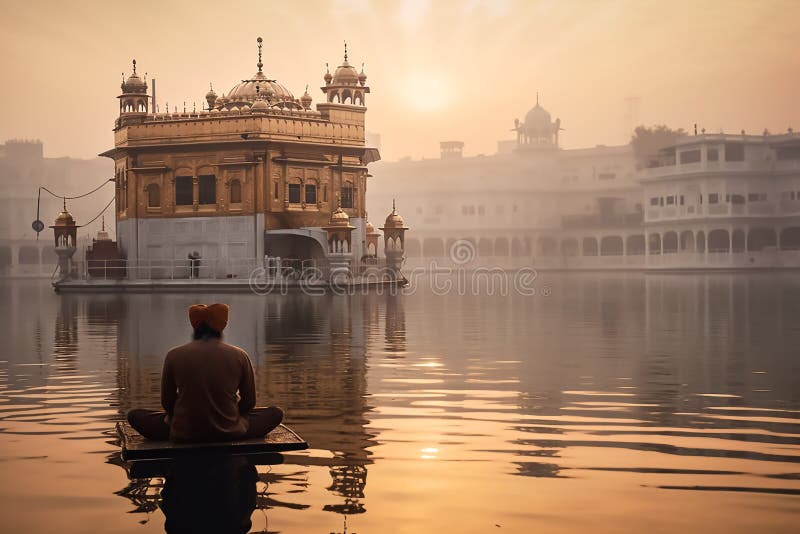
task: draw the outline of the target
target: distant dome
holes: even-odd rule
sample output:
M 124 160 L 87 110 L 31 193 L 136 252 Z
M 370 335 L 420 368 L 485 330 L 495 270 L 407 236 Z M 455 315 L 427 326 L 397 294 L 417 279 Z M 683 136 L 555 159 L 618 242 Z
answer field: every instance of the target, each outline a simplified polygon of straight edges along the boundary
M 531 110 L 529 110 L 525 117 L 525 125 L 526 129 L 532 129 L 541 131 L 551 129 L 552 127 L 551 114 L 537 103 Z
M 366 226 L 366 233 L 369 234 L 374 234 L 376 231 L 374 226 L 371 222 L 367 221 Z

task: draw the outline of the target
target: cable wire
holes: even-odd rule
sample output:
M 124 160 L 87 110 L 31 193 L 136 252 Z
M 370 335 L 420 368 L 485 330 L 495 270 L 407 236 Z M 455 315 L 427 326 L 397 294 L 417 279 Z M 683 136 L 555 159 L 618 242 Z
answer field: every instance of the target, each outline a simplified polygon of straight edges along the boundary
M 98 186 L 90 191 L 81 195 L 75 196 L 70 196 L 58 195 L 50 190 L 46 187 L 40 185 L 40 190 L 44 190 L 52 195 L 57 198 L 68 200 L 78 199 L 89 195 L 97 191 L 110 182 L 114 181 L 114 178 L 106 180 Z
M 111 199 L 106 205 L 96 216 L 86 223 L 80 226 L 86 227 L 96 220 L 102 215 L 104 214 L 104 213 L 114 201 L 116 197 L 112 197 Z

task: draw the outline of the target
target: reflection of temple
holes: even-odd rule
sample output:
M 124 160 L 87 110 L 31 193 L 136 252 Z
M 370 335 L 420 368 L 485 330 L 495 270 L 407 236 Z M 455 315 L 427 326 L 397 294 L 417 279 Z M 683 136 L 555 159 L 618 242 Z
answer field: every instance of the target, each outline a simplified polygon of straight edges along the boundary
M 405 315 L 403 307 L 404 301 L 402 295 L 394 295 L 388 294 L 386 297 L 385 339 L 386 350 L 393 353 L 401 353 L 406 351 L 406 332 Z
M 366 350 L 365 329 L 369 323 L 364 316 L 372 308 L 367 304 L 371 297 L 324 297 L 318 298 L 293 295 L 284 298 L 272 299 L 267 304 L 267 346 L 262 365 L 257 370 L 257 383 L 260 387 L 259 396 L 287 408 L 287 423 L 311 442 L 313 448 L 329 450 L 335 455 L 328 463 L 332 480 L 329 491 L 343 498 L 343 502 L 325 505 L 324 510 L 345 514 L 361 513 L 365 511 L 362 501 L 364 497 L 372 436 L 365 429 L 369 407 L 366 403 Z

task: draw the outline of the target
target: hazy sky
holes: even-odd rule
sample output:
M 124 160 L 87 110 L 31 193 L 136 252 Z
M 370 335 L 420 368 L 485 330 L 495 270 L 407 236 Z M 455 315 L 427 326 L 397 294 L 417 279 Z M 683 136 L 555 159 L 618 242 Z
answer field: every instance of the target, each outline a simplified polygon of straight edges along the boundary
M 649 1 L 645 0 L 522 1 L 492 0 L 433 1 L 419 0 L 369 2 L 356 0 L 277 2 L 115 1 L 43 2 L 17 2 L 0 17 L 3 119 L 0 123 L 0 141 L 15 137 L 43 139 L 47 156 L 90 157 L 112 146 L 121 71 L 130 72 L 130 59 L 136 57 L 140 70 L 157 79 L 159 104 L 200 106 L 211 81 L 219 94 L 256 71 L 256 36 L 265 39 L 265 71 L 299 97 L 307 83 L 315 102 L 320 100 L 326 61 L 333 68 L 341 62 L 343 41 L 348 40 L 351 64 L 365 63 L 372 94 L 367 97 L 368 130 L 381 133 L 383 159 L 437 155 L 439 140 L 464 140 L 467 154 L 494 153 L 498 139 L 513 138 L 510 127 L 534 105 L 539 90 L 542 105 L 563 122 L 562 145 L 576 147 L 627 142 L 626 97 L 638 98 L 638 123 L 665 123 L 690 130 L 695 122 L 711 131 L 785 131 L 790 125 L 800 130 L 800 0 Z

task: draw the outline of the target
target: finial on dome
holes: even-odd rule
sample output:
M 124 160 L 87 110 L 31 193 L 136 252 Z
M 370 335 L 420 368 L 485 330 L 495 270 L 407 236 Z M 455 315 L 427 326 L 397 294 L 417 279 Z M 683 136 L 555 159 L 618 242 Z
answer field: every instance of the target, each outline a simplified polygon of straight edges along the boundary
M 67 212 L 66 203 L 66 197 L 63 197 L 63 212 Z
M 396 214 L 396 205 L 395 198 L 393 198 L 393 206 L 392 213 L 395 214 Z
M 347 45 L 346 41 L 344 41 L 344 62 L 346 63 L 348 60 Z
M 258 61 L 257 65 L 259 73 L 262 72 L 263 63 L 262 62 L 262 44 L 263 40 L 260 36 L 257 38 L 258 48 Z
M 536 95 L 536 104 L 538 107 L 539 103 L 539 93 L 537 90 Z
M 101 218 L 101 231 L 105 232 L 105 226 L 104 217 L 104 213 Z
M 136 74 L 136 61 L 134 58 L 132 61 L 133 70 L 133 74 Z

